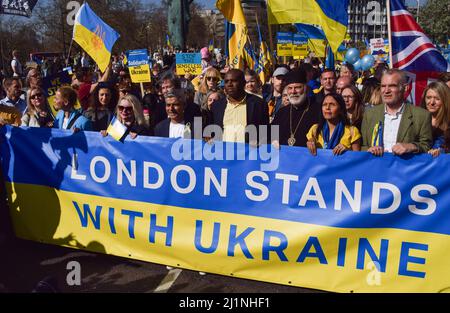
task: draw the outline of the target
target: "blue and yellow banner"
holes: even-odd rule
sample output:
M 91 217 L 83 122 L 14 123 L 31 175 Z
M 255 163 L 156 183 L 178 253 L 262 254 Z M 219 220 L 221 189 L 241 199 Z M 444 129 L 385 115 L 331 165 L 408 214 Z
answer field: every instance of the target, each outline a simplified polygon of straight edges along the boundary
M 99 69 L 103 72 L 105 71 L 109 63 L 113 46 L 120 35 L 96 15 L 89 6 L 87 2 L 84 2 L 77 13 L 73 31 L 73 40 L 79 44 L 93 59 L 98 65 Z
M 269 24 L 287 24 L 302 23 L 321 26 L 334 53 L 337 51 L 339 46 L 345 38 L 348 22 L 348 8 L 349 0 L 268 0 L 268 16 Z
M 313 156 L 304 148 L 282 146 L 280 150 L 273 150 L 264 145 L 257 149 L 247 145 L 217 142 L 210 144 L 197 140 L 172 139 L 141 136 L 119 142 L 95 132 L 73 132 L 55 129 L 7 127 L 0 128 L 0 154 L 13 224 L 18 237 L 32 240 L 212 273 L 288 285 L 342 292 L 441 292 L 449 289 L 450 236 L 450 181 L 448 173 L 450 157 L 445 155 L 434 158 L 426 154 L 402 158 L 388 154 L 378 158 L 366 152 L 347 152 L 341 156 L 334 156 L 330 150 L 319 150 L 317 156 Z

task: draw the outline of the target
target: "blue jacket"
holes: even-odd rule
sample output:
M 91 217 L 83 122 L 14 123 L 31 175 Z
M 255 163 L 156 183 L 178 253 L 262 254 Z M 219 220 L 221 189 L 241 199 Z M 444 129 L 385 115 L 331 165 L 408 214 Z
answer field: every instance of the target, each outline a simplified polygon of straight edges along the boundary
M 89 131 L 93 130 L 92 123 L 89 119 L 85 118 L 81 113 L 81 110 L 73 110 L 70 114 L 69 119 L 68 126 L 78 113 L 79 115 L 78 117 L 73 124 L 70 129 L 78 128 L 81 130 L 85 130 Z M 57 113 L 56 119 L 55 117 L 54 126 L 52 127 L 56 128 L 63 129 L 64 116 L 64 112 L 65 111 L 61 110 Z

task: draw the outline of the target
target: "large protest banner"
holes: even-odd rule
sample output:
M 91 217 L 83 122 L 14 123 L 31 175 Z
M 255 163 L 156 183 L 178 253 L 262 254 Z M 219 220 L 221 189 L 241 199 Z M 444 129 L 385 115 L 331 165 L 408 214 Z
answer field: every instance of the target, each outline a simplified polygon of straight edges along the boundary
M 450 235 L 450 181 L 449 177 L 450 157 L 445 155 L 434 158 L 427 154 L 402 158 L 387 154 L 381 158 L 362 152 L 347 152 L 341 156 L 333 156 L 330 150 L 319 150 L 317 157 L 312 157 L 306 149 L 283 146 L 278 150 L 255 149 L 245 145 L 206 144 L 199 140 L 178 140 L 166 138 L 140 137 L 119 142 L 94 132 L 73 132 L 40 128 L 8 127 L 1 128 L 0 153 L 12 218 L 17 237 L 225 275 L 290 285 L 343 292 L 439 292 L 449 289 Z M 238 146 L 246 149 L 233 151 Z

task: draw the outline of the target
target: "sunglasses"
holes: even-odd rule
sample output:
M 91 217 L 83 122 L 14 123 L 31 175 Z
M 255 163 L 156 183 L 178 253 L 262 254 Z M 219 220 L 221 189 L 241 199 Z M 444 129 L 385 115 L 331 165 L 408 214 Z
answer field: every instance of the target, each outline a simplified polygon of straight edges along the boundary
M 119 111 L 132 112 L 133 110 L 134 109 L 130 106 L 131 107 L 127 107 L 121 106 L 119 105 L 118 107 Z
M 218 81 L 219 79 L 219 78 L 211 76 L 210 77 L 206 77 L 207 81 Z
M 42 97 L 44 95 L 41 93 L 40 93 L 30 96 L 30 99 L 33 99 L 34 101 L 34 99 Z
M 118 90 L 122 93 L 127 94 L 131 91 L 128 90 Z

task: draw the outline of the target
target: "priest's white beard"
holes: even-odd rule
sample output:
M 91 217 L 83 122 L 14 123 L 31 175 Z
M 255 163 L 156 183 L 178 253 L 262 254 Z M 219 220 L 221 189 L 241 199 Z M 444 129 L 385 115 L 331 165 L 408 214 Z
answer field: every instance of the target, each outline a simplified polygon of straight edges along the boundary
M 293 95 L 289 95 L 289 100 L 290 104 L 291 104 L 297 107 L 303 103 L 306 99 L 306 93 L 302 93 L 304 94 Z

